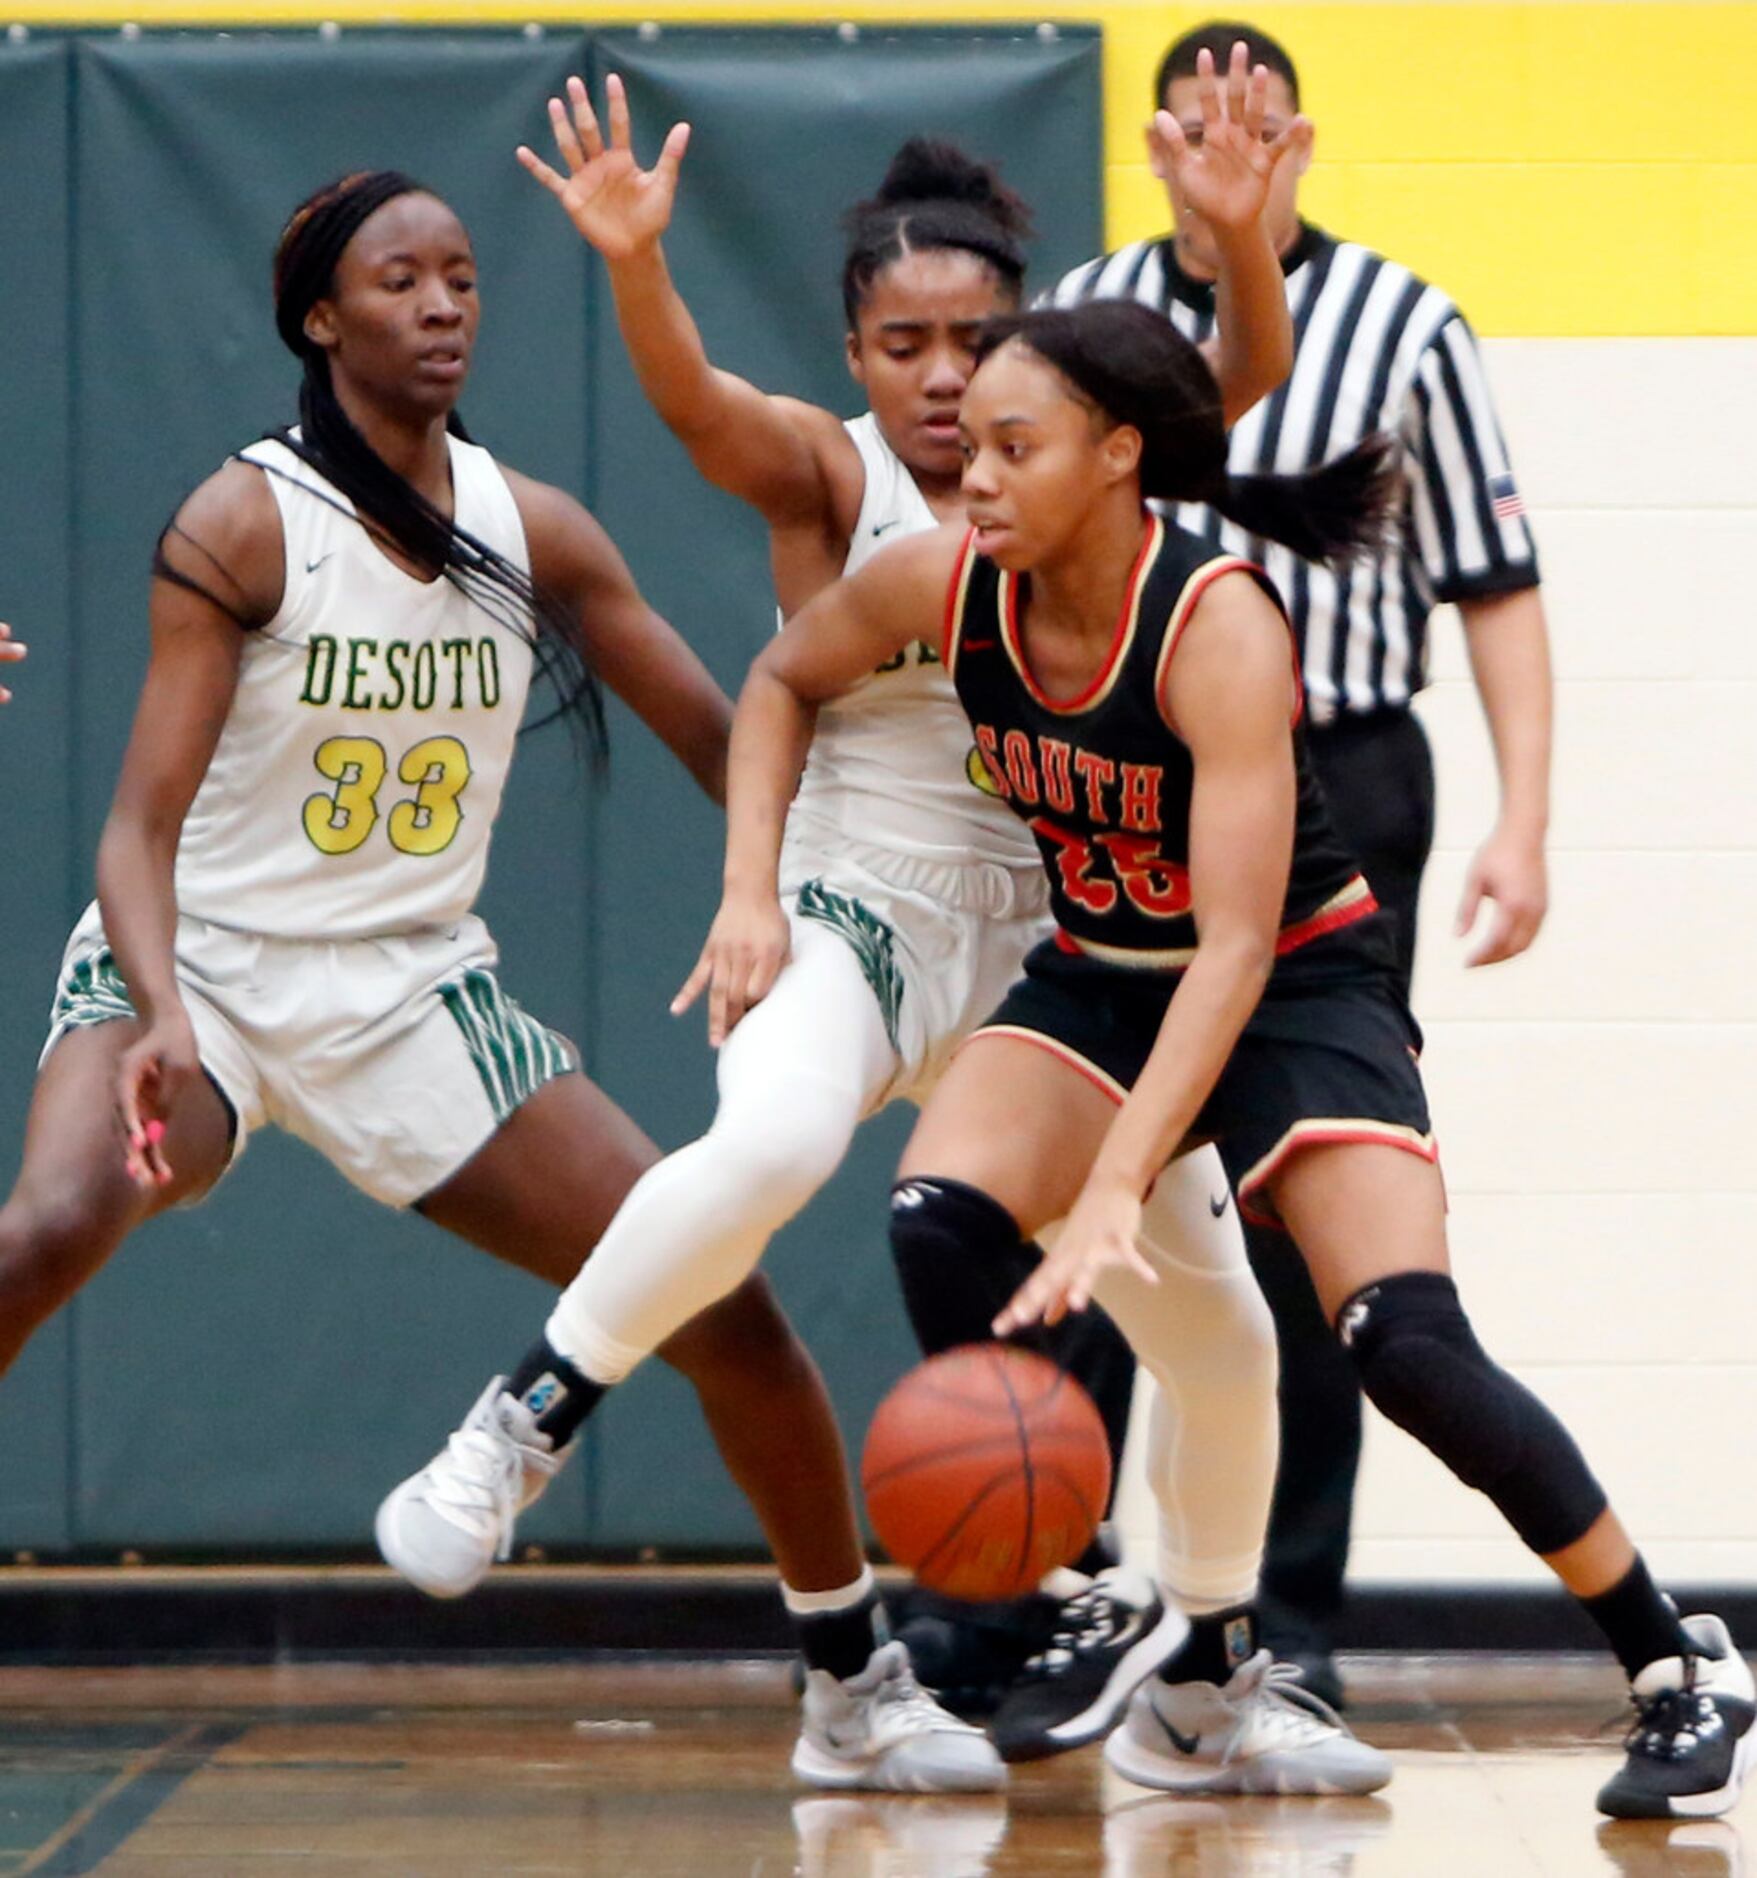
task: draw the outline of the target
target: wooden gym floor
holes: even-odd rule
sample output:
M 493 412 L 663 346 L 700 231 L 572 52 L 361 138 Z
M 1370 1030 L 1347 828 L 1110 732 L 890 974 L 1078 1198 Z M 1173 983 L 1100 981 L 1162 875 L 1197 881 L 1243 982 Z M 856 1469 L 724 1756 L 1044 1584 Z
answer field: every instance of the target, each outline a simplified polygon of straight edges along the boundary
M 1577 1658 L 1360 1658 L 1347 1662 L 1357 1728 L 1396 1756 L 1397 1777 L 1382 1799 L 1185 1800 L 1149 1794 L 1106 1775 L 1096 1749 L 1016 1771 L 1009 1796 L 955 1800 L 809 1794 L 788 1778 L 795 1711 L 778 1663 L 523 1667 L 308 1665 L 273 1668 L 0 1669 L 0 1874 L 129 1878 L 715 1878 L 1051 1878 L 1515 1878 L 1624 1873 L 1625 1878 L 1740 1878 L 1742 1834 L 1757 1842 L 1757 1799 L 1724 1822 L 1612 1825 L 1594 1814 L 1592 1794 L 1615 1760 L 1621 1690 L 1612 1671 Z

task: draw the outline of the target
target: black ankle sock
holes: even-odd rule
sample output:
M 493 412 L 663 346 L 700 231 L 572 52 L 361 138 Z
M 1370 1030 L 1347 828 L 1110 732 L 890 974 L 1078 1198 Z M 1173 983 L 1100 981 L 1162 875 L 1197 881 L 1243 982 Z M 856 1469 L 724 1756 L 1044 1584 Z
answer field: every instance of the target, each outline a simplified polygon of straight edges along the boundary
M 858 1604 L 842 1611 L 795 1616 L 793 1620 L 799 1639 L 801 1651 L 809 1669 L 824 1670 L 842 1681 L 859 1674 L 867 1665 L 875 1649 L 889 1639 L 884 1607 L 877 1593 L 872 1592 Z
M 1161 1680 L 1170 1683 L 1200 1681 L 1223 1685 L 1258 1649 L 1256 1613 L 1254 1604 L 1243 1604 L 1191 1618 L 1189 1638 L 1158 1672 Z
M 557 1451 L 566 1445 L 608 1390 L 607 1386 L 588 1379 L 544 1340 L 539 1341 L 523 1358 L 507 1384 L 508 1392 L 522 1401 L 533 1414 L 537 1429 L 549 1437 Z
M 1695 1646 L 1683 1630 L 1675 1610 L 1656 1589 L 1643 1559 L 1638 1554 L 1629 1572 L 1608 1591 L 1579 1601 L 1603 1633 L 1630 1678 L 1654 1661 L 1691 1652 Z

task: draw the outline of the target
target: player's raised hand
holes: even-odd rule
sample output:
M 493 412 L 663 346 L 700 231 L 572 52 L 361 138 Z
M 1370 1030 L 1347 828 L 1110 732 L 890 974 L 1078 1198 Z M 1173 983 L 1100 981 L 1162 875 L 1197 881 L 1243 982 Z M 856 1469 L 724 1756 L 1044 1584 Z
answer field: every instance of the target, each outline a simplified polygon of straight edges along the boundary
M 1198 94 L 1203 121 L 1200 136 L 1192 139 L 1168 110 L 1158 110 L 1147 132 L 1157 172 L 1174 185 L 1183 204 L 1215 228 L 1249 229 L 1261 214 L 1276 167 L 1293 151 L 1309 149 L 1313 133 L 1310 121 L 1301 114 L 1271 138 L 1264 134 L 1268 73 L 1266 65 L 1250 70 L 1244 42 L 1234 43 L 1224 88 L 1219 83 L 1210 51 L 1198 52 Z
M 13 639 L 10 626 L 0 621 L 0 663 L 15 663 L 23 660 L 28 653 L 26 645 Z M 0 684 L 0 704 L 11 702 L 12 692 L 6 687 Z
M 669 224 L 681 162 L 689 140 L 691 126 L 681 122 L 670 129 L 653 170 L 643 172 L 633 154 L 626 91 L 620 78 L 612 73 L 605 83 L 610 139 L 606 146 L 584 82 L 576 76 L 567 81 L 568 102 L 552 97 L 547 105 L 557 148 L 568 173 L 563 176 L 526 145 L 516 151 L 520 163 L 557 198 L 580 234 L 609 261 L 623 260 L 655 244 Z
M 709 993 L 709 1043 L 717 1049 L 744 1015 L 770 991 L 790 954 L 790 934 L 786 915 L 773 896 L 747 895 L 726 897 L 717 914 L 697 964 L 670 1006 L 673 1015 L 680 1015 L 693 1004 L 705 988 Z

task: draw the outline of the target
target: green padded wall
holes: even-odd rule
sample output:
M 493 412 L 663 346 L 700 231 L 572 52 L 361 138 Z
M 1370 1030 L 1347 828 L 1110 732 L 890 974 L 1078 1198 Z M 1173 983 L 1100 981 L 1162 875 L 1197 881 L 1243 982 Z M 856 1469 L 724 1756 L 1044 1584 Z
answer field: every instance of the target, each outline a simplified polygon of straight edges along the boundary
M 11 680 L 18 701 L 0 715 L 0 952 L 6 966 L 0 1000 L 0 1124 L 10 1176 L 54 971 L 87 866 L 71 827 L 72 752 L 78 744 L 69 617 L 75 563 L 70 544 L 68 113 L 71 59 L 64 43 L 0 49 L 0 334 L 0 432 L 8 465 L 0 511 L 0 610 L 32 644 L 28 675 Z M 0 1557 L 20 1545 L 57 1549 L 69 1544 L 71 1314 L 42 1331 L 0 1390 Z
M 761 530 L 741 508 L 702 486 L 632 387 L 598 270 L 558 213 L 511 161 L 512 145 L 545 137 L 543 101 L 570 71 L 626 74 L 644 149 L 678 115 L 696 124 L 671 254 L 715 355 L 764 384 L 857 410 L 841 361 L 836 219 L 910 132 L 940 130 L 1001 161 L 1038 209 L 1044 277 L 1099 245 L 1099 88 L 1097 36 L 927 32 L 698 31 L 659 34 L 428 34 L 87 36 L 0 49 L 1 419 L 15 472 L 0 524 L 0 609 L 31 636 L 34 658 L 0 727 L 0 876 L 9 969 L 0 1003 L 0 1158 L 15 1166 L 34 1057 L 65 927 L 83 900 L 145 653 L 145 566 L 154 534 L 179 497 L 240 443 L 291 414 L 296 372 L 271 331 L 266 268 L 281 218 L 308 189 L 349 168 L 395 164 L 431 181 L 472 228 L 482 266 L 484 325 L 465 413 L 474 433 L 512 463 L 587 496 L 656 602 L 692 638 L 729 689 L 773 622 Z M 357 1196 L 300 1145 L 265 1135 L 209 1204 L 140 1234 L 0 1384 L 0 1556 L 10 1550 L 248 1554 L 364 1548 L 379 1493 L 432 1450 L 492 1369 L 515 1359 L 546 1311 L 544 1288 Z M 595 1075 L 665 1147 L 685 1141 L 711 1113 L 712 1063 L 698 1024 L 664 1014 L 713 910 L 719 818 L 651 739 L 617 713 L 611 782 L 593 789 L 559 730 L 527 740 L 501 822 L 485 905 L 516 996 L 583 1042 Z M 676 1551 L 750 1548 L 755 1525 L 723 1476 L 684 1389 L 654 1366 L 614 1398 L 577 1464 L 522 1529 L 538 1543 Z M 910 1353 L 883 1250 L 883 1194 L 906 1117 L 872 1127 L 845 1173 L 778 1243 L 770 1269 L 828 1374 L 851 1436 Z

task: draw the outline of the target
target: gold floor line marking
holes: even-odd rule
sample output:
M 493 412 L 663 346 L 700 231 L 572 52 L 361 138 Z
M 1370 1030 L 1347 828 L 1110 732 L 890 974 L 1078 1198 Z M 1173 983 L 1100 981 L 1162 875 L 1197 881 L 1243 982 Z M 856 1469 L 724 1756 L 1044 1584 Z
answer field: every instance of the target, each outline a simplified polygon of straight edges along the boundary
M 127 1762 L 97 1794 L 75 1813 L 16 1870 L 15 1878 L 27 1878 L 27 1874 L 40 1870 L 50 1857 L 62 1849 L 132 1783 L 170 1754 L 193 1743 L 203 1731 L 198 1723 L 183 1728 L 154 1747 L 143 1751 Z

